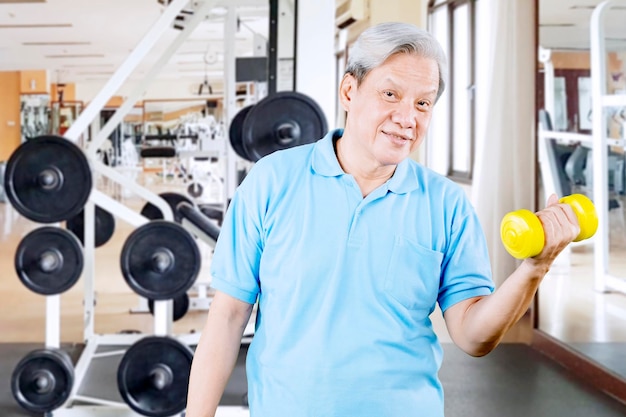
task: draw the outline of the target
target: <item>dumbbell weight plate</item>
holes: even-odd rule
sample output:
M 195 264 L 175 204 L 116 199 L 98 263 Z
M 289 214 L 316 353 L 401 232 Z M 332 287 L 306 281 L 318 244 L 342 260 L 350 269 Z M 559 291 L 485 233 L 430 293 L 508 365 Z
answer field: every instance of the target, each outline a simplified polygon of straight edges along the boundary
M 177 321 L 186 315 L 189 309 L 190 303 L 190 299 L 188 293 L 183 293 L 173 299 L 173 306 L 172 317 L 173 321 Z M 148 301 L 148 307 L 151 314 L 154 314 L 154 300 L 150 299 Z
M 201 258 L 198 246 L 192 235 L 178 223 L 161 220 L 154 220 L 135 229 L 126 240 L 122 248 L 120 261 L 122 273 L 129 286 L 138 294 L 148 299 L 161 300 L 172 299 L 187 291 L 194 283 L 200 270 Z
M 255 162 L 264 156 L 279 150 L 315 142 L 323 137 L 327 132 L 327 123 L 321 107 L 309 96 L 293 91 L 282 91 L 266 96 L 251 108 L 246 116 L 242 128 L 242 140 L 246 155 L 250 161 Z
M 188 194 L 194 198 L 197 198 L 201 196 L 203 192 L 203 187 L 200 183 L 196 182 L 192 182 L 188 187 L 187 190 Z
M 545 243 L 545 237 L 542 224 L 536 215 L 530 211 L 525 209 L 521 209 L 506 214 L 501 221 L 501 236 L 505 249 L 514 257 L 518 259 L 522 259 L 534 256 L 540 253 Z
M 574 242 L 576 242 L 590 238 L 596 233 L 598 226 L 598 219 L 594 204 L 589 198 L 581 194 L 574 194 L 560 198 L 559 202 L 569 204 L 572 208 L 577 217 L 580 228 L 580 232 Z
M 165 200 L 171 208 L 173 212 L 175 222 L 181 223 L 181 219 L 177 211 L 177 207 L 179 203 L 184 202 L 191 204 L 194 204 L 189 198 L 182 194 L 173 192 L 165 192 L 158 195 Z M 140 214 L 147 218 L 151 220 L 156 220 L 164 218 L 163 214 L 160 209 L 151 203 L 146 203 L 142 209 Z
M 26 410 L 37 413 L 47 413 L 59 407 L 69 398 L 74 381 L 74 372 L 71 360 L 66 352 L 56 349 L 39 349 L 31 352 L 19 361 L 13 372 L 11 380 L 11 388 L 13 396 L 18 404 Z
M 112 214 L 96 205 L 95 210 L 95 247 L 99 247 L 107 243 L 113 235 L 115 227 L 115 219 Z M 68 220 L 66 224 L 67 229 L 71 231 L 79 238 L 80 242 L 84 245 L 84 209 L 79 214 Z
M 249 105 L 241 109 L 235 116 L 231 122 L 229 129 L 229 137 L 230 143 L 233 149 L 237 155 L 244 159 L 249 160 L 250 159 L 245 150 L 243 143 L 243 136 L 242 134 L 244 121 L 249 111 L 252 109 L 253 105 Z
M 4 182 L 5 194 L 15 209 L 26 218 L 35 222 L 48 224 L 64 221 L 73 217 L 81 211 L 88 199 L 92 189 L 92 179 L 91 170 L 86 156 L 78 146 L 63 137 L 49 135 L 34 138 L 20 145 L 13 153 L 7 162 Z
M 25 286 L 34 292 L 44 295 L 51 295 L 60 294 L 71 288 L 79 279 L 83 269 L 83 254 L 82 247 L 77 237 L 69 231 L 61 228 L 50 226 L 45 226 L 36 229 L 27 234 L 21 241 L 16 250 L 14 263 L 16 272 L 19 278 Z
M 193 351 L 187 346 L 172 338 L 164 336 L 148 336 L 133 344 L 126 352 L 122 358 L 117 372 L 118 389 L 123 399 L 131 409 L 144 416 L 157 417 L 167 417 L 179 414 L 185 409 L 188 383 L 193 355 Z

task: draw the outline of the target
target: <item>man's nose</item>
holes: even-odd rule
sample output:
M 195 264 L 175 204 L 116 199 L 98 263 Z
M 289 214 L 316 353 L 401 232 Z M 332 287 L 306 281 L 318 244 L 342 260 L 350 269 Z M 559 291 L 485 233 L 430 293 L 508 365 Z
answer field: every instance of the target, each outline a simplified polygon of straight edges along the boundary
M 414 129 L 417 125 L 417 110 L 412 103 L 400 102 L 394 112 L 392 117 L 392 121 L 398 124 L 404 129 Z

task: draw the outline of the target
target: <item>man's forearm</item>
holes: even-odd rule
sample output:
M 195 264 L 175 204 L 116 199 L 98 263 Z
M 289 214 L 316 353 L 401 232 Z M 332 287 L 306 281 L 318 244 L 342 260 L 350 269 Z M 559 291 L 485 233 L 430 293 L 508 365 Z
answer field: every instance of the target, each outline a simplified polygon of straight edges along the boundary
M 240 348 L 242 334 L 249 318 L 250 312 L 242 316 L 230 316 L 227 311 L 221 309 L 218 300 L 214 300 L 204 329 L 194 355 L 190 376 L 186 414 L 187 417 L 213 417 L 229 378 L 234 368 Z
M 469 354 L 476 356 L 483 356 L 496 347 L 506 333 L 526 312 L 543 278 L 548 271 L 548 267 L 536 264 L 531 260 L 525 260 L 501 285 L 493 294 L 480 298 L 475 302 L 469 303 L 461 318 L 463 324 L 457 327 L 462 334 L 452 336 L 460 347 Z

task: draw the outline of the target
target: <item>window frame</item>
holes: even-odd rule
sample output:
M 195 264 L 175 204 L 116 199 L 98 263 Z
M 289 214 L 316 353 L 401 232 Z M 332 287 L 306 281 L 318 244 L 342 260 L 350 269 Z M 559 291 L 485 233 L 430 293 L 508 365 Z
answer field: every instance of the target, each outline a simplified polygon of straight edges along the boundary
M 450 99 L 447 104 L 448 118 L 447 122 L 448 128 L 448 166 L 446 176 L 456 181 L 467 183 L 471 183 L 473 176 L 473 165 L 475 160 L 476 128 L 475 118 L 476 114 L 476 98 L 475 94 L 476 84 L 476 73 L 475 69 L 476 63 L 476 0 L 446 0 L 437 2 L 437 0 L 429 0 L 428 7 L 428 13 L 429 23 L 432 13 L 446 7 L 447 13 L 447 23 L 448 39 L 447 43 L 448 73 L 447 88 Z M 468 129 L 469 133 L 468 142 L 469 158 L 467 171 L 456 170 L 454 164 L 454 131 L 453 122 L 455 118 L 454 111 L 455 93 L 459 87 L 454 84 L 454 70 L 467 70 L 469 84 L 466 88 L 470 89 L 468 108 Z M 468 40 L 469 48 L 468 55 L 469 65 L 457 68 L 454 59 L 455 52 L 454 35 L 454 13 L 455 9 L 462 6 L 468 6 Z

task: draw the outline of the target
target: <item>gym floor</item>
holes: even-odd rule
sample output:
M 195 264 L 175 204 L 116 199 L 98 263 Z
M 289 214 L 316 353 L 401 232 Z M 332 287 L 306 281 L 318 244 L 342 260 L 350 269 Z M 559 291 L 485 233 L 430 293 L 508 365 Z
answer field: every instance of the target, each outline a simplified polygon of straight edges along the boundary
M 451 342 L 440 314 L 437 310 L 432 317 L 435 328 L 444 346 L 445 357 L 440 376 L 446 392 L 446 413 L 447 417 L 534 416 L 626 416 L 626 406 L 574 378 L 569 372 L 527 346 L 532 334 L 530 320 L 526 316 L 507 335 L 503 344 L 485 358 L 472 358 L 458 350 Z M 19 280 L 14 272 L 13 257 L 17 246 L 26 233 L 41 226 L 22 217 L 7 203 L 0 202 L 0 267 L 4 300 L 0 305 L 0 328 L 2 332 L 0 347 L 0 415 L 7 417 L 32 415 L 20 409 L 11 396 L 9 385 L 12 371 L 16 363 L 30 350 L 43 347 L 45 339 L 45 298 L 28 290 Z M 114 334 L 130 330 L 148 334 L 152 333 L 153 319 L 149 313 L 131 313 L 139 304 L 139 298 L 128 286 L 120 273 L 119 256 L 122 245 L 133 228 L 118 220 L 113 238 L 106 244 L 96 250 L 96 300 L 95 332 L 99 334 Z M 83 280 L 61 296 L 61 342 L 76 360 L 83 346 Z M 239 405 L 245 392 L 244 345 L 238 366 L 230 381 L 219 416 L 248 415 Z M 138 181 L 154 192 L 174 191 L 183 193 L 187 185 L 177 178 L 165 179 L 154 173 L 139 174 Z M 202 331 L 207 311 L 189 311 L 182 319 L 174 323 L 173 331 L 176 335 Z M 146 202 L 135 196 L 126 194 L 116 186 L 99 180 L 98 187 L 139 212 Z M 117 388 L 105 372 L 95 378 L 93 383 L 102 385 L 99 389 L 115 393 Z M 200 280 L 207 280 L 211 251 L 207 246 L 201 249 L 204 260 Z M 210 196 L 212 190 L 205 190 L 205 196 Z

